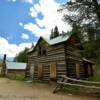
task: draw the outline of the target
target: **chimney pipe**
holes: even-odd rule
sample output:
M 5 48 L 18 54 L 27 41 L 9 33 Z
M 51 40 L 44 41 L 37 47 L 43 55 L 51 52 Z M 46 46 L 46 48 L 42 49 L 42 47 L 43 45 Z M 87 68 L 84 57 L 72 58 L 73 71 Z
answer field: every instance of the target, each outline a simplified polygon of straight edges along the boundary
M 4 54 L 3 63 L 7 62 L 6 61 L 6 54 Z

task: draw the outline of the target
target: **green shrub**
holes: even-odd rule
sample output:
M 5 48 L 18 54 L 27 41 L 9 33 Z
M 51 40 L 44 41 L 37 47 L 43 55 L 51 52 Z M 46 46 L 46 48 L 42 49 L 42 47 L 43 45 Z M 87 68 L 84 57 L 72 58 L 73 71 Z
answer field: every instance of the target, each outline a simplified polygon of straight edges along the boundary
M 100 75 L 96 75 L 92 77 L 90 77 L 86 80 L 91 81 L 100 82 Z

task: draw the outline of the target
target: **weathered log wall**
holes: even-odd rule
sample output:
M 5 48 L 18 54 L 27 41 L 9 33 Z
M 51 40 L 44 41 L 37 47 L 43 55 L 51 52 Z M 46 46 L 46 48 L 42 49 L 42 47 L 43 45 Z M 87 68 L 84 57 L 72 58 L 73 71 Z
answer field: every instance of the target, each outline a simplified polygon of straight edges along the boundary
M 76 64 L 79 64 L 80 65 L 79 70 L 80 78 L 84 78 L 84 69 L 82 63 L 82 56 L 80 50 L 74 46 L 69 43 L 65 44 L 65 50 L 66 54 L 65 52 L 66 57 L 67 71 L 67 75 L 68 77 L 77 78 Z
M 79 49 L 72 45 L 68 42 L 63 43 L 54 45 L 55 46 L 51 46 L 47 44 L 43 41 L 43 43 L 41 42 L 39 43 L 44 45 L 46 46 L 47 54 L 42 56 L 39 56 L 38 53 L 38 46 L 36 47 L 34 51 L 28 54 L 28 67 L 27 67 L 28 69 L 27 70 L 29 70 L 31 64 L 34 64 L 34 79 L 39 79 L 38 75 L 39 71 L 38 67 L 40 63 L 41 65 L 42 63 L 42 77 L 40 79 L 48 81 L 46 80 L 50 80 L 51 76 L 50 75 L 51 71 L 50 73 L 50 67 L 52 63 L 56 63 L 56 79 L 59 79 L 61 75 L 67 75 L 68 77 L 77 78 L 76 73 L 76 64 L 79 64 L 80 66 L 79 70 L 80 78 L 83 78 L 84 76 L 84 72 L 82 62 L 82 57 Z M 30 71 L 26 71 L 28 72 Z
M 20 76 L 24 76 L 25 78 L 25 70 L 19 70 L 11 69 L 7 69 L 7 76 L 18 76 L 16 75 Z
M 36 52 L 32 54 L 29 54 L 28 59 L 28 66 L 33 63 L 35 67 L 33 68 L 35 68 L 34 71 L 35 69 L 34 75 L 34 79 L 38 79 L 38 64 L 42 64 L 43 68 L 43 73 L 42 80 L 50 80 L 50 64 L 54 62 L 56 63 L 56 78 L 58 79 L 60 75 L 66 75 L 66 70 L 65 55 L 64 44 L 60 44 L 62 45 L 51 46 L 47 47 L 47 55 L 45 56 L 37 56 L 38 52 L 37 54 L 38 51 L 36 49 Z

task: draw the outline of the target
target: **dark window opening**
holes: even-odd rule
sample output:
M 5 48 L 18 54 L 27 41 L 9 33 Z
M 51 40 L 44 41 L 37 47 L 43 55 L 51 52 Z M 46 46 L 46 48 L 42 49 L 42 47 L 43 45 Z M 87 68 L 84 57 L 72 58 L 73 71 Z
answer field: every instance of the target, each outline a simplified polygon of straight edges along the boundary
M 39 57 L 41 54 L 41 47 L 40 45 L 38 49 L 39 49 L 38 52 Z
M 45 47 L 45 46 L 40 45 L 39 48 L 38 52 L 38 56 L 46 56 L 47 55 L 47 51 Z

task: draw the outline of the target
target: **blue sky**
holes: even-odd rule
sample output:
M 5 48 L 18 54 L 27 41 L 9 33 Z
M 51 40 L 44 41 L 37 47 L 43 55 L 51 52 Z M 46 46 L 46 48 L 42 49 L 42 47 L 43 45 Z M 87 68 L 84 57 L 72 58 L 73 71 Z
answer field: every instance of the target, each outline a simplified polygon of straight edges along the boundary
M 44 37 L 48 38 L 50 34 L 50 31 L 56 24 L 61 32 L 62 30 L 67 31 L 68 31 L 69 27 L 68 25 L 61 21 L 63 13 L 56 12 L 60 5 L 66 2 L 66 0 L 0 0 L 0 55 L 4 54 L 5 53 L 10 57 L 14 57 L 15 55 L 26 47 L 30 47 L 32 42 L 33 43 L 35 44 L 40 36 L 44 36 Z
M 21 27 L 19 26 L 19 22 L 23 22 L 24 24 L 30 21 L 30 22 L 34 23 L 35 22 L 33 18 L 32 17 L 28 15 L 30 7 L 31 7 L 31 4 L 27 3 L 21 3 L 20 0 L 19 0 L 14 3 L 15 2 L 9 2 L 6 0 L 0 0 L 0 36 L 4 37 L 4 38 L 8 39 L 9 43 L 13 43 L 18 44 L 22 42 L 31 42 L 36 40 L 32 35 L 31 33 L 25 30 Z M 20 37 L 21 33 L 27 33 L 30 37 L 31 38 L 27 40 L 23 39 Z

